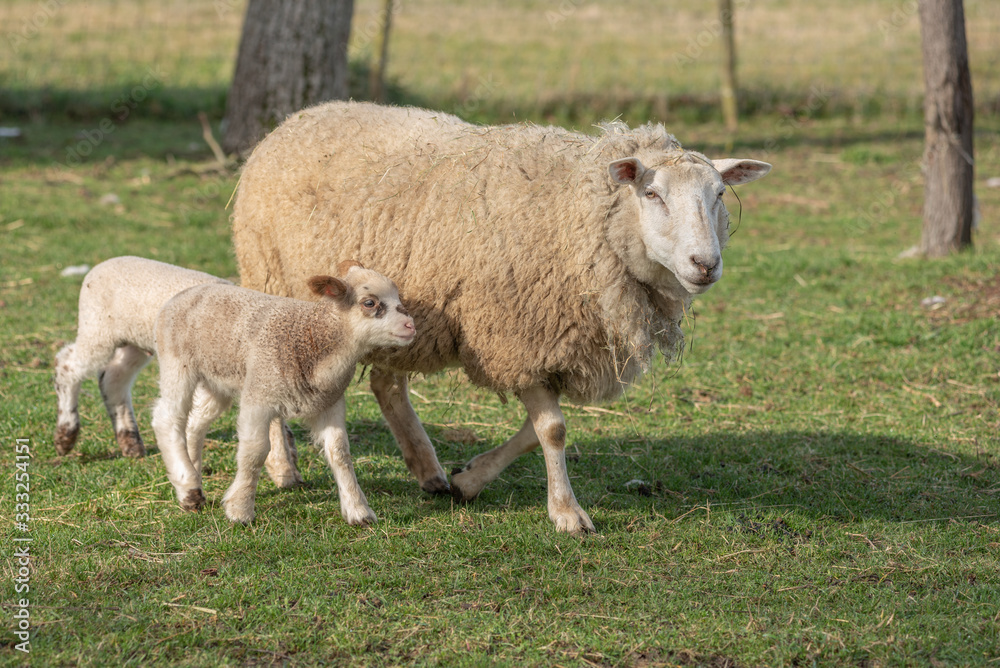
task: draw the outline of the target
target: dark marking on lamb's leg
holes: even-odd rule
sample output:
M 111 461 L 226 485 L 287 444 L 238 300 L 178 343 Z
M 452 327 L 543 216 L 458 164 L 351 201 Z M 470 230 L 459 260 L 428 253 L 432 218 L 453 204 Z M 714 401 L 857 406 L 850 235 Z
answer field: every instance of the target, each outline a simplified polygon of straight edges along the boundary
M 134 458 L 140 458 L 146 456 L 146 449 L 137 428 L 124 431 L 116 432 L 116 440 L 123 456 Z
M 374 366 L 371 371 L 371 387 L 379 403 L 382 412 L 395 438 L 407 467 L 419 482 L 422 489 L 430 494 L 448 494 L 451 490 L 444 471 L 437 458 L 436 453 L 409 400 L 406 375 L 389 372 Z
M 206 501 L 206 500 L 201 489 L 189 490 L 185 498 L 180 503 L 180 505 L 183 510 L 192 512 L 201 510 Z
M 79 424 L 74 425 L 59 425 L 55 434 L 54 441 L 56 450 L 59 455 L 65 455 L 72 451 L 75 445 L 79 432 Z

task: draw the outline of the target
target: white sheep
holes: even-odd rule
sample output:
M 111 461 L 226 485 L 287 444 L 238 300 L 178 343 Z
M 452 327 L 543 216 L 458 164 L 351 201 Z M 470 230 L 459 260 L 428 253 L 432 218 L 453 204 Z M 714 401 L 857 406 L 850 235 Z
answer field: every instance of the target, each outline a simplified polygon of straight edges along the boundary
M 141 457 L 146 452 L 133 411 L 131 389 L 137 375 L 155 353 L 154 329 L 157 314 L 164 303 L 184 289 L 201 284 L 232 284 L 226 280 L 204 273 L 144 258 L 126 256 L 109 259 L 97 265 L 86 274 L 80 291 L 77 338 L 57 352 L 55 364 L 55 383 L 57 398 L 57 427 L 53 443 L 59 455 L 69 454 L 76 442 L 80 427 L 78 400 L 83 380 L 96 374 L 101 394 L 114 427 L 116 439 L 124 456 Z M 268 472 L 277 486 L 286 487 L 303 482 L 296 468 L 297 455 L 291 433 L 277 421 L 271 430 L 273 447 L 268 459 Z
M 548 513 L 559 531 L 593 531 L 593 524 L 572 493 L 565 462 L 566 425 L 558 403 L 561 395 L 582 403 L 615 397 L 646 370 L 657 348 L 670 357 L 683 343 L 680 325 L 694 295 L 703 293 L 722 277 L 722 250 L 728 238 L 729 216 L 722 200 L 726 187 L 756 180 L 771 170 L 767 163 L 741 159 L 712 160 L 683 148 L 660 124 L 631 129 L 621 123 L 608 124 L 600 137 L 534 125 L 476 126 L 441 112 L 334 101 L 295 113 L 259 144 L 243 169 L 232 220 L 242 285 L 279 295 L 306 297 L 303 279 L 350 256 L 377 266 L 393 277 L 406 296 L 421 337 L 413 347 L 370 355 L 372 388 L 410 469 L 426 491 L 445 491 L 449 486 L 432 447 L 408 400 L 406 376 L 461 365 L 474 384 L 520 398 L 529 416 L 512 439 L 453 472 L 450 491 L 460 500 L 471 500 L 516 457 L 541 445 L 548 470 Z
M 222 502 L 230 521 L 246 523 L 253 520 L 256 486 L 268 452 L 268 425 L 277 418 L 303 417 L 310 426 L 335 476 L 343 516 L 350 525 L 363 525 L 377 520 L 355 478 L 346 429 L 344 392 L 353 377 L 358 359 L 379 347 L 407 346 L 415 336 L 414 324 L 401 303 L 395 285 L 382 275 L 352 263 L 342 265 L 343 279 L 322 275 L 310 277 L 307 287 L 321 299 L 318 303 L 271 296 L 231 285 L 209 284 L 188 288 L 167 302 L 157 318 L 156 331 L 160 369 L 161 396 L 154 409 L 153 425 L 164 462 L 182 508 L 197 511 L 204 503 L 201 473 L 194 460 L 200 457 L 199 445 L 186 442 L 192 433 L 197 438 L 239 395 L 237 473 Z M 205 387 L 206 400 L 199 412 L 192 412 L 192 397 L 197 386 Z

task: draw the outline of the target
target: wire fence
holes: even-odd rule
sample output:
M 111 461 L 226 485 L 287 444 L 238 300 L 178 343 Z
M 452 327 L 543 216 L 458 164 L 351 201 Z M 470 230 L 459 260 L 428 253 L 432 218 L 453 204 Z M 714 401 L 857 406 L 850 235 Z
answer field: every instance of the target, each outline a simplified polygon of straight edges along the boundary
M 691 0 L 647 4 L 573 0 L 396 0 L 389 51 L 389 100 L 437 107 L 468 117 L 573 118 L 583 107 L 602 117 L 627 111 L 660 118 L 690 110 L 715 114 L 722 54 L 716 3 Z M 95 0 L 85 3 L 62 0 L 5 0 L 0 9 L 0 114 L 64 113 L 73 117 L 102 112 L 137 86 L 145 86 L 151 101 L 144 113 L 191 113 L 196 109 L 220 114 L 233 69 L 247 0 Z M 916 0 L 846 0 L 836 3 L 777 0 L 734 0 L 740 98 L 744 113 L 820 114 L 919 113 L 923 87 Z M 994 0 L 965 0 L 976 107 L 993 114 L 1000 106 L 1000 4 Z M 356 70 L 354 96 L 364 97 L 365 70 L 381 27 L 382 0 L 358 0 L 349 55 Z

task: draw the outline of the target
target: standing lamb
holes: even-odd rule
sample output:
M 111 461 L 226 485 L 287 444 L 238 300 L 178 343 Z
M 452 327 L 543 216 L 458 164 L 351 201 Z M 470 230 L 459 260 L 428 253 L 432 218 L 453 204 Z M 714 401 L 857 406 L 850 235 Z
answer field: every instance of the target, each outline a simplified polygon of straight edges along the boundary
M 153 425 L 167 471 L 183 509 L 198 510 L 204 502 L 200 469 L 194 464 L 200 457 L 200 444 L 186 443 L 186 433 L 200 435 L 239 395 L 237 473 L 222 502 L 230 521 L 246 523 L 253 520 L 255 494 L 259 475 L 268 454 L 268 425 L 277 418 L 304 417 L 322 448 L 336 480 L 343 518 L 352 526 L 377 521 L 356 479 L 349 451 L 344 395 L 360 358 L 380 347 L 407 346 L 415 336 L 414 324 L 401 303 L 396 286 L 386 277 L 351 262 L 341 266 L 342 279 L 320 275 L 307 279 L 308 288 L 321 299 L 316 303 L 272 296 L 230 285 L 209 284 L 189 288 L 167 302 L 158 316 L 156 328 L 160 366 L 161 397 L 154 410 Z M 207 399 L 200 412 L 191 412 L 194 392 L 199 385 L 205 388 Z
M 77 339 L 56 353 L 55 382 L 57 397 L 57 428 L 54 441 L 58 454 L 66 455 L 74 448 L 79 432 L 78 401 L 82 380 L 97 374 L 100 391 L 115 431 L 116 439 L 124 456 L 143 457 L 146 452 L 135 418 L 131 398 L 131 389 L 136 377 L 155 352 L 154 328 L 157 314 L 164 303 L 182 290 L 201 284 L 232 284 L 228 281 L 209 274 L 139 257 L 124 256 L 110 259 L 97 265 L 86 274 L 80 291 Z M 268 459 L 268 472 L 277 486 L 288 487 L 303 482 L 296 468 L 297 455 L 291 433 L 278 421 L 271 428 L 272 452 Z
M 473 383 L 502 394 L 514 393 L 528 410 L 525 424 L 510 440 L 452 473 L 451 492 L 460 500 L 471 500 L 515 458 L 541 445 L 548 473 L 548 513 L 560 532 L 594 531 L 593 523 L 574 497 L 565 463 L 566 424 L 559 406 L 560 395 L 582 403 L 614 398 L 647 370 L 657 347 L 669 358 L 683 345 L 680 323 L 693 297 L 708 290 L 722 275 L 722 250 L 728 238 L 729 216 L 722 199 L 726 188 L 758 179 L 770 170 L 769 163 L 740 159 L 713 160 L 683 148 L 660 124 L 630 129 L 622 123 L 610 123 L 598 137 L 534 125 L 476 126 L 441 112 L 335 101 L 295 113 L 257 146 L 243 170 L 234 210 L 234 239 L 243 285 L 277 295 L 304 296 L 303 279 L 350 256 L 376 265 L 397 279 L 422 335 L 416 346 L 371 355 L 371 386 L 410 470 L 427 492 L 447 491 L 448 483 L 429 440 L 409 403 L 406 376 L 461 365 Z

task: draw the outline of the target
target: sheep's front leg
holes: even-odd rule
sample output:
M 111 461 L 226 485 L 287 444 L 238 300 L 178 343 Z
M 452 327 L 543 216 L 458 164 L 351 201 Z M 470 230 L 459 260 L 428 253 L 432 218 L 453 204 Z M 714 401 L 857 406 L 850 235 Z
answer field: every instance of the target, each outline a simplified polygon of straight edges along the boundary
M 146 452 L 133 411 L 131 389 L 136 377 L 143 367 L 149 362 L 151 355 L 143 350 L 131 345 L 125 345 L 118 348 L 111 360 L 99 375 L 98 381 L 103 400 L 114 427 L 116 440 L 123 455 L 129 457 L 143 457 Z
M 529 418 L 540 441 L 546 463 L 548 491 L 548 512 L 558 531 L 570 533 L 583 533 L 596 531 L 592 521 L 578 503 L 571 487 L 565 460 L 565 444 L 566 432 L 565 421 L 559 405 L 559 394 L 540 386 L 523 392 L 518 396 L 527 409 Z
M 457 501 L 471 501 L 508 466 L 520 456 L 536 448 L 539 444 L 531 419 L 527 418 L 519 431 L 502 445 L 475 457 L 463 467 L 452 472 L 452 494 Z
M 231 485 L 224 496 L 222 502 L 227 517 L 230 521 L 245 524 L 251 522 L 255 515 L 255 496 L 260 475 L 269 452 L 270 446 L 268 435 L 270 422 L 275 417 L 273 409 L 263 406 L 242 404 L 237 421 L 238 442 L 237 451 L 237 473 Z
M 337 486 L 342 515 L 349 525 L 366 525 L 376 522 L 377 518 L 369 506 L 366 498 L 357 481 L 350 452 L 346 423 L 346 402 L 342 396 L 334 405 L 319 415 L 312 423 L 313 437 L 322 445 L 325 458 L 334 475 Z
M 437 458 L 436 453 L 409 400 L 406 376 L 372 367 L 371 376 L 371 387 L 383 414 L 400 449 L 407 467 L 416 478 L 424 491 L 435 494 L 447 494 L 450 489 L 445 473 Z

